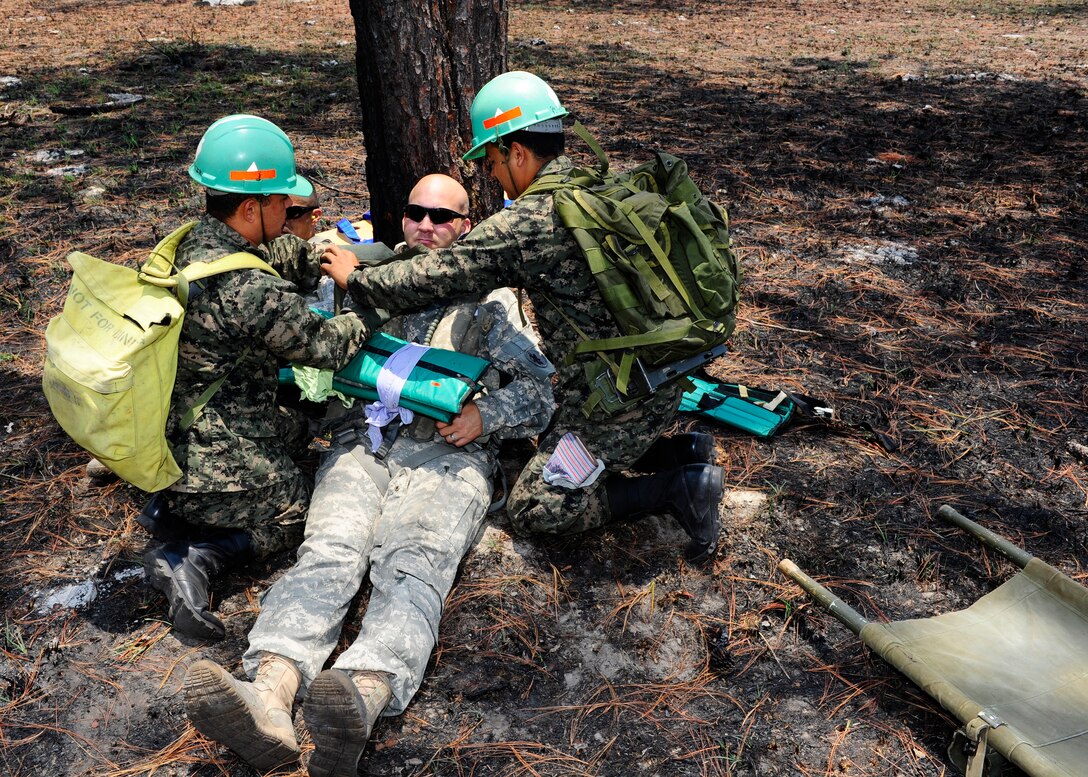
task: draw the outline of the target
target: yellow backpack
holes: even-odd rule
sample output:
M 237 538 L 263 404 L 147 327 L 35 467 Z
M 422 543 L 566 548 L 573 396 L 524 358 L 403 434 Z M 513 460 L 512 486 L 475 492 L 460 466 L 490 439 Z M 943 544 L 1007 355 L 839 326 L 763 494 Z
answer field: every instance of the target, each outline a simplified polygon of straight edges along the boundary
M 124 480 L 150 493 L 165 489 L 182 475 L 166 441 L 165 430 L 177 368 L 178 343 L 191 283 L 210 276 L 239 269 L 257 269 L 278 276 L 273 268 L 253 254 L 239 252 L 209 263 L 192 263 L 180 272 L 173 264 L 178 245 L 197 222 L 188 223 L 160 241 L 139 272 L 75 251 L 67 257 L 74 273 L 62 313 L 50 321 L 46 331 L 47 352 L 43 372 L 43 389 L 54 417 L 67 434 Z M 188 429 L 226 378 L 226 374 L 210 386 L 183 416 L 182 427 Z

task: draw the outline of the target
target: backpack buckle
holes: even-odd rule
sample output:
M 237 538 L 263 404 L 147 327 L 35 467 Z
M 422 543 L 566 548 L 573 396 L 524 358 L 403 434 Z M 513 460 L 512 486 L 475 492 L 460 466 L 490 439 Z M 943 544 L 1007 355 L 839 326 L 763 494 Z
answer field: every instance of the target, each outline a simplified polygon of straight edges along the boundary
M 354 426 L 350 426 L 333 433 L 332 438 L 334 444 L 344 447 L 348 447 L 355 443 L 359 438 L 359 430 Z
M 645 382 L 647 389 L 646 393 L 654 393 L 658 388 L 691 372 L 709 362 L 727 353 L 727 347 L 722 343 L 708 350 L 687 358 L 676 361 L 647 373 L 644 369 L 640 359 L 635 359 L 635 365 L 638 369 L 638 374 L 632 369 L 632 378 L 638 377 Z

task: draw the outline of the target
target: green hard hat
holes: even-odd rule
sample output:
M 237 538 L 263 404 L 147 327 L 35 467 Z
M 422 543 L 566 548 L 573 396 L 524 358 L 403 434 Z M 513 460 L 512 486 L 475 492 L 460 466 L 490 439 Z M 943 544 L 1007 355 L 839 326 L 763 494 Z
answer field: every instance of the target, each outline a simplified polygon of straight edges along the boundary
M 221 192 L 261 195 L 280 194 L 306 196 L 313 192 L 313 185 L 296 171 L 294 149 L 290 140 L 280 128 L 268 120 L 253 115 L 239 114 L 222 118 L 213 123 L 204 134 L 197 148 L 194 161 L 188 171 L 191 178 L 203 186 Z
M 568 114 L 551 87 L 539 77 L 524 71 L 511 71 L 495 77 L 481 88 L 474 99 L 470 111 L 471 124 L 473 133 L 472 148 L 462 157 L 466 161 L 483 157 L 486 143 L 497 141 L 502 136 L 518 130 L 529 129 L 533 125 L 554 119 L 546 131 L 562 131 L 560 118 Z

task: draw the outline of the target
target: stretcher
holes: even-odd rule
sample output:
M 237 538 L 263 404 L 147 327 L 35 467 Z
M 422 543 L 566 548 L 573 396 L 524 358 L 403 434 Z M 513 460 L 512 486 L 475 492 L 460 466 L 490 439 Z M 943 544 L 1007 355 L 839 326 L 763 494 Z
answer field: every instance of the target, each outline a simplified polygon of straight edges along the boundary
M 1032 777 L 1082 777 L 1088 773 L 1088 588 L 946 505 L 937 514 L 973 536 L 984 545 L 1002 554 L 1021 570 L 1018 574 L 967 608 L 928 618 L 882 623 L 870 622 L 785 558 L 778 568 L 803 588 L 807 594 L 861 638 L 863 642 L 922 689 L 963 724 L 954 735 L 948 756 L 969 777 L 999 777 L 1008 762 Z

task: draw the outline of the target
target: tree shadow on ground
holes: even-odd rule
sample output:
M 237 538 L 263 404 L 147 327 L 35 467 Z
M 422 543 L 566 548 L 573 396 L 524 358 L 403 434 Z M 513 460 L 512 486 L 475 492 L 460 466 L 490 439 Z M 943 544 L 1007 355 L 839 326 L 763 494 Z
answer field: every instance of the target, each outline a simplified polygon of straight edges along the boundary
M 320 129 L 323 115 L 336 106 L 357 101 L 353 63 L 329 60 L 316 53 L 272 54 L 245 47 L 187 43 L 151 43 L 145 53 L 90 73 L 44 67 L 6 96 L 10 99 L 67 110 L 105 103 L 108 93 L 134 90 L 148 99 L 126 109 L 83 116 L 64 116 L 53 122 L 44 114 L 11 128 L 0 141 L 4 159 L 27 156 L 30 151 L 77 149 L 83 153 L 64 162 L 86 164 L 92 176 L 110 181 L 114 197 L 130 197 L 135 204 L 164 200 L 174 203 L 187 195 L 185 171 L 201 135 L 212 119 L 232 113 L 252 113 L 270 118 L 290 133 Z M 86 183 L 63 175 L 40 175 L 20 182 L 14 201 L 27 206 L 75 205 Z M 93 214 L 109 226 L 142 225 L 138 215 L 129 208 L 102 208 Z M 78 213 L 76 223 L 58 224 L 53 238 L 63 238 L 91 228 L 86 214 Z M 300 170 L 311 173 L 306 164 L 313 156 L 300 157 Z M 321 173 L 320 162 L 312 172 Z

